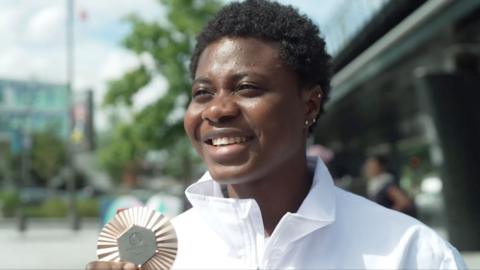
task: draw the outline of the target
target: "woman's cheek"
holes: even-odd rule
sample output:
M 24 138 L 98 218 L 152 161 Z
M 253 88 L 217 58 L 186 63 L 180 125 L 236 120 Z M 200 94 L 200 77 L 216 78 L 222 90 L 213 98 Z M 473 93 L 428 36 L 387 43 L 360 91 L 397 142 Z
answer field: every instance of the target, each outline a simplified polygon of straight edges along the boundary
M 192 142 L 198 139 L 198 136 L 196 135 L 197 131 L 196 131 L 200 125 L 201 119 L 201 110 L 198 109 L 200 108 L 194 108 L 197 106 L 190 104 L 185 113 L 184 120 L 184 128 L 187 134 Z

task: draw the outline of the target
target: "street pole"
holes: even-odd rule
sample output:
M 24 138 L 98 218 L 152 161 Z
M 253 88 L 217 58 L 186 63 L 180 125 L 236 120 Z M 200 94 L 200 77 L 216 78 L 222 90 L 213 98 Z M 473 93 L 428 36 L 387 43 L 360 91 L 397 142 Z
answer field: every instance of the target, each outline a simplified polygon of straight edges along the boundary
M 17 227 L 20 232 L 26 231 L 27 227 L 27 214 L 25 211 L 26 197 L 26 193 L 25 189 L 31 186 L 31 179 L 30 174 L 32 154 L 32 133 L 33 129 L 32 125 L 34 112 L 32 114 L 33 107 L 35 103 L 36 95 L 37 90 L 38 90 L 36 81 L 32 80 L 33 88 L 24 87 L 23 92 L 24 90 L 28 97 L 26 106 L 24 122 L 22 127 L 21 138 L 21 165 L 20 188 L 20 204 L 18 210 L 18 220 Z
M 67 0 L 66 44 L 67 62 L 66 64 L 67 68 L 67 92 L 68 100 L 67 104 L 69 119 L 67 142 L 67 168 L 68 168 L 66 176 L 67 186 L 69 197 L 69 208 L 68 215 L 70 219 L 72 228 L 75 231 L 80 229 L 80 220 L 76 205 L 76 189 L 74 164 L 73 155 L 73 149 L 70 138 L 73 125 L 72 120 L 73 91 L 74 73 L 74 0 Z

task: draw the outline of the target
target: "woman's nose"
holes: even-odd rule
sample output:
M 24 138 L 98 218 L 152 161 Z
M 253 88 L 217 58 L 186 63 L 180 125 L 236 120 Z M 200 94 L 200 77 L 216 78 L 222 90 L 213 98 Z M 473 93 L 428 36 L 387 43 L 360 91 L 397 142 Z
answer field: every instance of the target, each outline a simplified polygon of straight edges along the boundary
M 238 106 L 233 99 L 235 98 L 229 95 L 227 96 L 218 96 L 213 99 L 209 104 L 207 108 L 203 111 L 201 116 L 203 120 L 206 120 L 213 123 L 223 123 L 233 119 L 238 116 L 240 111 Z

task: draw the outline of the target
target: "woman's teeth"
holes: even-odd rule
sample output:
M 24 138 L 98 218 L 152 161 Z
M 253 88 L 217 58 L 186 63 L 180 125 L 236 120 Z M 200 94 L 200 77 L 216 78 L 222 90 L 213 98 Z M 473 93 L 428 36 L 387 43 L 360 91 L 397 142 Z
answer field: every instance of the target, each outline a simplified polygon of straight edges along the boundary
M 245 137 L 223 137 L 225 138 L 220 138 L 212 139 L 212 145 L 216 146 L 220 146 L 234 144 L 242 143 L 247 141 L 247 138 Z

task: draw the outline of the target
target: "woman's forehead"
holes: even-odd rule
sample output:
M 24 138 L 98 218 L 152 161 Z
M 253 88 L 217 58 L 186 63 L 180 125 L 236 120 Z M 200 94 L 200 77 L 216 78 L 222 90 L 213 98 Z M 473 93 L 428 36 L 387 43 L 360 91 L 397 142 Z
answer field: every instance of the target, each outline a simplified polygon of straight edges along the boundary
M 196 77 L 212 72 L 216 74 L 230 70 L 236 70 L 239 72 L 244 72 L 250 70 L 255 70 L 261 73 L 268 71 L 269 72 L 284 68 L 284 64 L 280 57 L 280 46 L 276 43 L 253 38 L 229 37 L 225 37 L 208 45 L 202 53 L 199 60 L 196 73 Z

